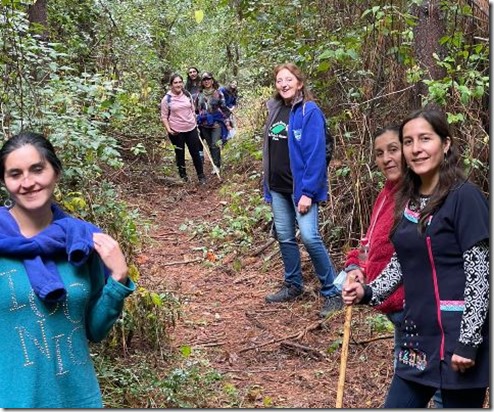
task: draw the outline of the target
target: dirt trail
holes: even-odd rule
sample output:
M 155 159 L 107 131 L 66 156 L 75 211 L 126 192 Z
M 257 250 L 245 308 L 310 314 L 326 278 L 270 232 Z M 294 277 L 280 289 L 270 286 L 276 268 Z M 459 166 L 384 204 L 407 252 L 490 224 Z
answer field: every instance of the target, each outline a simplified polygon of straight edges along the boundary
M 204 257 L 204 250 L 215 253 L 207 238 L 192 237 L 189 231 L 180 230 L 181 225 L 200 224 L 204 222 L 220 222 L 224 206 L 218 192 L 222 184 L 212 175 L 206 186 L 200 186 L 192 181 L 184 185 L 173 184 L 171 179 L 156 179 L 151 185 L 148 170 L 142 172 L 142 183 L 134 183 L 128 197 L 152 223 L 151 236 L 155 240 L 142 251 L 143 258 L 140 268 L 143 285 L 157 292 L 168 290 L 179 296 L 182 303 L 183 314 L 171 334 L 173 347 L 187 345 L 210 361 L 212 367 L 224 374 L 242 397 L 241 407 L 335 408 L 344 312 L 337 312 L 323 322 L 317 317 L 321 302 L 310 262 L 304 253 L 303 267 L 307 291 L 303 298 L 292 303 L 278 304 L 266 304 L 263 297 L 277 288 L 281 282 L 282 264 L 276 252 L 277 245 L 273 244 L 264 253 L 274 255 L 267 263 L 262 257 L 243 257 L 241 271 L 234 271 L 228 262 L 231 258 L 227 256 L 222 262 L 208 262 Z M 392 339 L 377 340 L 366 344 L 355 344 L 376 337 L 366 322 L 371 310 L 367 308 L 354 309 L 352 339 L 348 364 L 344 401 L 344 407 L 380 407 L 392 372 L 391 350 Z M 211 405 L 218 407 L 231 405 Z

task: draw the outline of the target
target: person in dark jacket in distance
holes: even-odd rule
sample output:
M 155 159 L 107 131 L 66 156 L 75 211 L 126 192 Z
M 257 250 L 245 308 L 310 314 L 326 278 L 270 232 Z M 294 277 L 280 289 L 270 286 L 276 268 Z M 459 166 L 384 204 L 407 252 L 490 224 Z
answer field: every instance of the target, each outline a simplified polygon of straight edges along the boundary
M 335 278 L 335 271 L 328 252 L 320 235 L 318 226 L 319 204 L 328 198 L 328 181 L 325 148 L 325 120 L 322 112 L 312 98 L 310 91 L 306 88 L 302 72 L 295 64 L 287 63 L 276 67 L 274 71 L 276 94 L 268 103 L 268 115 L 264 135 L 263 152 L 264 192 L 265 200 L 272 205 L 274 225 L 284 265 L 284 283 L 276 293 L 266 296 L 266 302 L 270 303 L 290 301 L 299 297 L 303 292 L 300 253 L 296 238 L 296 224 L 299 228 L 301 239 L 310 256 L 321 285 L 321 291 L 324 301 L 320 316 L 324 317 L 343 307 L 339 291 L 333 283 Z
M 201 77 L 201 87 L 195 102 L 197 114 L 197 121 L 202 138 L 206 141 L 214 164 L 219 170 L 221 166 L 221 145 L 226 143 L 228 134 L 231 127 L 228 121 L 228 109 L 225 105 L 225 100 L 223 94 L 219 89 L 219 84 L 210 72 L 204 72 Z
M 407 167 L 396 199 L 395 216 L 391 236 L 395 251 L 388 265 L 376 279 L 367 285 L 358 282 L 346 283 L 343 289 L 343 298 L 346 304 L 363 303 L 379 305 L 402 283 L 405 294 L 405 304 L 397 366 L 384 404 L 384 408 L 409 408 L 426 407 L 436 390 L 440 389 L 444 408 L 482 408 L 490 381 L 489 338 L 489 205 L 481 191 L 466 179 L 458 166 L 459 156 L 444 113 L 431 109 L 422 109 L 409 115 L 400 125 L 400 140 Z

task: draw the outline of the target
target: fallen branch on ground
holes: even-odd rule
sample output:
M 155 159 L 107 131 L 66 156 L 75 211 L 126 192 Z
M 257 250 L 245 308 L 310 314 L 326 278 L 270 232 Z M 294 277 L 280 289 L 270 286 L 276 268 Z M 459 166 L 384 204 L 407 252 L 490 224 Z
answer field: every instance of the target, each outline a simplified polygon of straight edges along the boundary
M 181 261 L 178 261 L 170 262 L 162 264 L 162 266 L 166 266 L 179 265 L 193 263 L 203 261 L 203 258 L 198 258 L 194 259 Z
M 361 341 L 355 341 L 355 344 L 361 345 L 373 342 L 374 341 L 375 341 L 394 338 L 394 335 L 383 335 L 385 336 L 380 336 L 376 337 Z
M 275 238 L 270 238 L 266 243 L 255 250 L 249 255 L 252 257 L 256 257 L 259 255 L 270 246 L 277 241 L 276 240 Z
M 324 356 L 318 350 L 307 346 L 298 344 L 293 342 L 286 341 L 282 341 L 280 346 L 283 347 L 294 350 L 297 352 L 302 352 L 309 355 L 309 356 L 313 357 L 317 360 L 321 360 Z
M 308 326 L 303 330 L 298 332 L 291 335 L 276 339 L 257 345 L 241 349 L 238 353 L 246 352 L 250 350 L 254 350 L 273 344 L 293 339 L 296 340 L 303 338 L 307 332 L 309 332 L 318 328 L 325 322 L 330 318 L 328 318 L 314 322 Z

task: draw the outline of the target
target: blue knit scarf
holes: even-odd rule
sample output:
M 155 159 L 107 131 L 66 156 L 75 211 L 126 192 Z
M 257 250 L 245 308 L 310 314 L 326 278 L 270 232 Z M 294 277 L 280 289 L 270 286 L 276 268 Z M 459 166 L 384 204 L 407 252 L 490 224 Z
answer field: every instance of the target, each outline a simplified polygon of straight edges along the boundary
M 99 228 L 89 223 L 70 216 L 63 212 L 54 202 L 52 205 L 53 221 L 49 226 L 38 234 L 30 238 L 26 238 L 21 234 L 17 223 L 6 207 L 0 207 L 0 255 L 22 259 L 30 282 L 34 291 L 39 298 L 47 302 L 58 302 L 64 300 L 66 296 L 66 290 L 55 263 L 54 259 L 65 255 L 68 261 L 75 266 L 81 266 L 87 261 L 94 248 L 92 236 L 94 232 L 100 232 Z

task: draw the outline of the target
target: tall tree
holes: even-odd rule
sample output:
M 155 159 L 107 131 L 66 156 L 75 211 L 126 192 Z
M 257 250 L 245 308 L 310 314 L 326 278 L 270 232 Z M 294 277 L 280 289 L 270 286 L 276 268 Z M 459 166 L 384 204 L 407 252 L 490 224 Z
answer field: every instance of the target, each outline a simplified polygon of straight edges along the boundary
M 48 36 L 47 31 L 47 13 L 46 9 L 48 0 L 37 0 L 29 7 L 27 12 L 30 23 L 38 24 L 43 27 L 41 31 L 41 35 L 45 40 Z
M 444 48 L 440 46 L 440 40 L 446 33 L 445 20 L 441 15 L 440 4 L 440 0 L 426 0 L 420 5 L 415 4 L 412 9 L 412 13 L 417 17 L 417 24 L 414 29 L 414 53 L 417 61 L 420 66 L 425 72 L 425 76 L 432 80 L 439 80 L 445 76 L 445 72 L 444 68 L 438 65 L 432 55 L 436 54 L 443 58 L 445 53 Z M 418 82 L 416 86 L 416 95 L 418 99 L 427 94 L 427 86 L 422 82 Z M 415 102 L 417 106 L 420 105 L 420 100 Z

